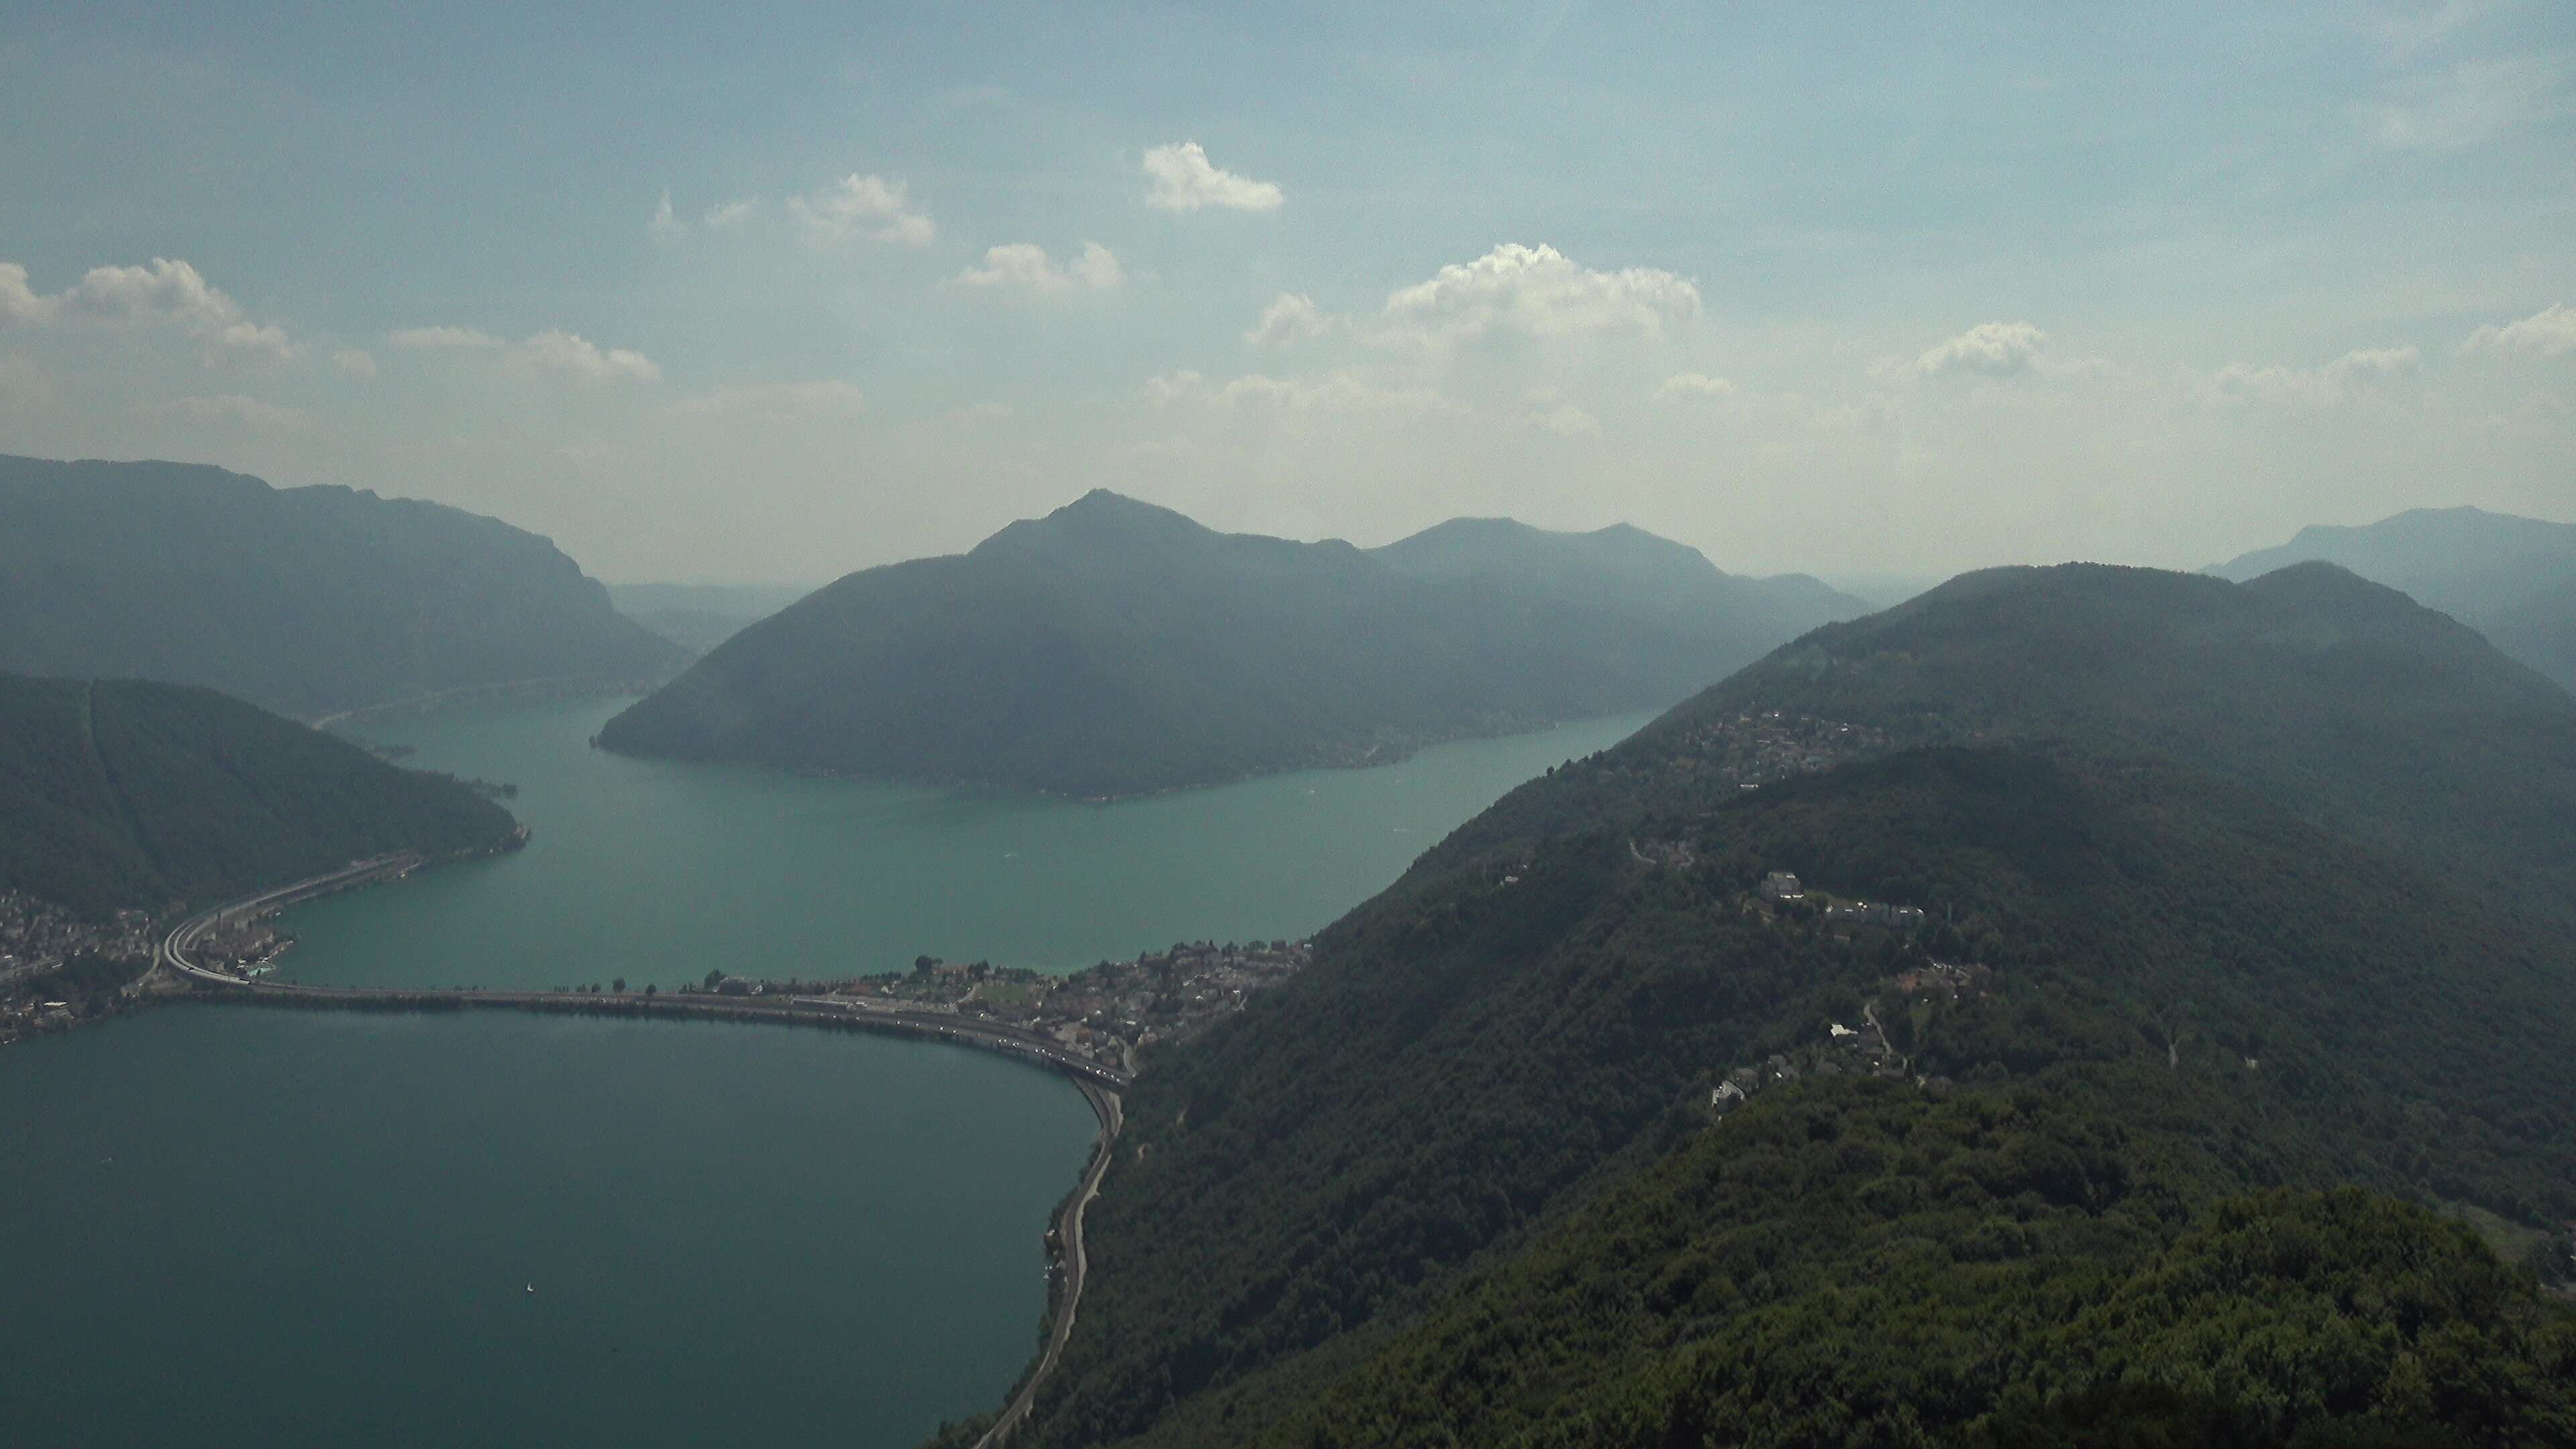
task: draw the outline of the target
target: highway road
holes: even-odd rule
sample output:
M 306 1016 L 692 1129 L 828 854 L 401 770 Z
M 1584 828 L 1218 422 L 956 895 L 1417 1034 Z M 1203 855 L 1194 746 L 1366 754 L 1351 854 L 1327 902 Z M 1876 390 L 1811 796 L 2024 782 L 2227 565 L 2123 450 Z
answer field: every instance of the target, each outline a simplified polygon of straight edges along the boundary
M 1082 1090 L 1098 1115 L 1102 1129 L 1094 1155 L 1078 1189 L 1061 1214 L 1057 1227 L 1063 1277 L 1060 1307 L 1039 1360 L 993 1425 L 977 1440 L 974 1449 L 996 1449 L 1027 1417 L 1041 1388 L 1054 1371 L 1073 1327 L 1087 1273 L 1087 1256 L 1083 1236 L 1084 1217 L 1112 1160 L 1114 1144 L 1124 1123 L 1120 1095 L 1084 1083 Z

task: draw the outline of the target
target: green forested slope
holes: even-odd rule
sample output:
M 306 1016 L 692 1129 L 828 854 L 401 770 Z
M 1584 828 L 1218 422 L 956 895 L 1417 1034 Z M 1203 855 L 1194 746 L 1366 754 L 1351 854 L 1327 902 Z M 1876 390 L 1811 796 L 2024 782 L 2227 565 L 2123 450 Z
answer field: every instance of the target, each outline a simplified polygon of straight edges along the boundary
M 2027 1442 L 2095 1395 L 2147 1395 L 2174 1424 L 2233 1425 L 2263 1444 L 2417 1392 L 2424 1355 L 2389 1348 L 2423 1334 L 2502 1381 L 2550 1383 L 2565 1331 L 2527 1295 L 2443 1300 L 2390 1328 L 2368 1300 L 2319 1319 L 2298 1295 L 2356 1273 L 2395 1303 L 2403 1285 L 2373 1264 L 2402 1249 L 2503 1269 L 2384 1199 L 2477 1204 L 2526 1225 L 2576 1218 L 2576 1029 L 2566 937 L 2498 899 L 2477 873 L 2429 868 L 2337 790 L 2299 793 L 2375 730 L 2420 728 L 2423 699 L 2478 690 L 2544 742 L 2561 726 L 2474 635 L 2376 604 L 2262 611 L 2258 626 L 2170 616 L 2140 598 L 2167 581 L 2086 569 L 2045 575 L 2047 608 L 2002 613 L 1975 587 L 1900 621 L 1913 642 L 1793 663 L 1813 637 L 1612 751 L 1523 788 L 1322 937 L 1313 969 L 1199 1042 L 1149 1056 L 1090 1235 L 1094 1273 L 1059 1381 L 1041 1398 L 1036 1443 L 1877 1443 L 1866 1415 L 1912 1404 L 1926 1442 Z M 2084 1379 L 2076 1336 L 2255 1190 L 2369 1187 L 2372 1240 L 2281 1299 L 2282 1379 L 2229 1378 L 2219 1326 L 2263 1306 L 2187 1303 L 2128 1345 L 2161 1367 L 2125 1387 Z M 1696 765 L 1765 670 L 1761 688 L 1895 677 L 1885 718 L 1964 744 L 1910 749 L 1749 791 Z M 1738 1118 L 1708 1126 L 1707 1090 L 1729 1068 L 1811 1047 L 1869 1007 L 1911 1057 L 1905 1084 L 1809 1081 L 1770 1089 Z M 1680 1220 L 1623 1266 L 1566 1248 L 1612 1231 L 1582 1216 L 1656 1190 L 1651 1172 L 1743 1178 L 1728 1215 Z M 2052 623 L 2089 616 L 2095 652 L 2181 684 L 2216 670 L 2242 731 L 2220 748 L 2194 736 L 2203 695 L 2118 697 L 2114 664 L 2046 669 Z M 1783 867 L 1832 892 L 1922 905 L 1934 924 L 1904 935 L 1757 904 L 1753 883 Z M 2264 1417 L 2267 1396 L 2298 1393 L 2298 1355 L 2347 1333 L 2373 1342 L 2328 1409 Z M 1991 967 L 1987 995 L 1907 995 L 1894 976 L 1933 957 Z M 1832 1150 L 1746 1164 L 1726 1154 L 1771 1121 Z M 1592 1273 L 1660 1279 L 1693 1254 L 1722 1263 L 1646 1302 Z M 2432 728 L 2420 770 L 2454 779 L 2465 751 Z M 2258 1209 L 2296 1225 L 2332 1208 L 2298 1197 Z M 2376 679 L 2370 700 L 2338 698 L 2336 678 Z M 1563 1414 L 1643 1414 L 1568 1430 Z M 1915 1075 L 1955 1081 L 1949 1098 L 1912 1086 Z
M 1534 782 L 1469 827 L 1447 850 L 1478 849 L 1512 833 L 1541 833 L 1604 809 L 1634 810 L 1692 781 L 1694 764 L 1746 712 L 1776 709 L 1885 729 L 1898 744 L 2052 741 L 2161 755 L 2251 787 L 2298 816 L 2413 859 L 2465 887 L 2562 919 L 2576 897 L 2576 702 L 2461 624 L 2328 564 L 2305 564 L 2239 585 L 2203 576 L 2085 565 L 1997 570 L 1963 576 L 1900 607 L 1810 633 L 1668 713 L 1622 751 L 1609 777 Z
M 515 828 L 508 813 L 454 780 L 391 767 L 355 746 L 207 690 L 125 681 L 46 680 L 0 674 L 0 890 L 21 890 L 85 914 L 221 899 L 403 848 L 435 855 L 498 846 Z
M 570 675 L 625 680 L 652 675 L 677 657 L 677 649 L 611 610 L 605 591 L 543 537 L 448 507 L 337 487 L 281 489 L 212 467 L 156 462 L 60 462 L 0 456 L 0 669 L 37 676 L 142 678 L 212 687 L 287 714 L 310 717 L 452 689 Z
M 2208 571 L 2225 579 L 2248 580 L 2301 562 L 2326 561 L 2406 593 L 2477 628 L 2504 652 L 2576 691 L 2576 525 L 2463 508 L 2413 510 L 2361 527 L 2311 526 L 2280 547 L 2252 552 Z
M 1810 580 L 1732 579 L 1694 551 L 1632 530 L 1562 536 L 1499 520 L 1463 520 L 1378 551 L 1213 532 L 1169 511 L 1098 492 L 1046 518 L 1013 524 L 969 553 L 859 572 L 744 630 L 602 730 L 602 746 L 632 753 L 1104 795 L 1208 783 L 1260 772 L 1391 758 L 1429 740 L 1665 705 L 1805 629 L 1857 606 Z

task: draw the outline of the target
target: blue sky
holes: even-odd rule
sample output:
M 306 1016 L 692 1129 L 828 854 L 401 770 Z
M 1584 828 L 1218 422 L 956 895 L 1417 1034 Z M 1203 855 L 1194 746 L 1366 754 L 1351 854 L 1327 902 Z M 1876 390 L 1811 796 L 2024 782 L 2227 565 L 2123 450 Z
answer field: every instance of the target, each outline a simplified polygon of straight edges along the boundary
M 1231 527 L 1377 542 L 1457 513 L 1508 513 L 1561 527 L 1629 520 L 1696 544 L 1730 569 L 1932 574 L 1992 562 L 2090 557 L 2191 567 L 2323 522 L 2460 502 L 2568 518 L 2576 499 L 2576 10 L 2495 3 L 2296 6 L 737 7 L 88 5 L 0 26 L 0 449 L 60 456 L 167 456 L 450 501 L 546 531 L 603 577 L 799 581 L 971 542 L 1001 523 L 1109 485 Z

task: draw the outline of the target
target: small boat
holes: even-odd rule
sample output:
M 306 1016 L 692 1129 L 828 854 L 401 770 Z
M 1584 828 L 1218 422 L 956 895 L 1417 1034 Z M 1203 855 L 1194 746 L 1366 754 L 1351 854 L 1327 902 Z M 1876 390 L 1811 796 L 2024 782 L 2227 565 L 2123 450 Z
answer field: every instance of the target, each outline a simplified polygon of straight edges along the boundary
M 525 1292 L 532 1296 L 536 1291 L 532 1283 L 525 1286 Z

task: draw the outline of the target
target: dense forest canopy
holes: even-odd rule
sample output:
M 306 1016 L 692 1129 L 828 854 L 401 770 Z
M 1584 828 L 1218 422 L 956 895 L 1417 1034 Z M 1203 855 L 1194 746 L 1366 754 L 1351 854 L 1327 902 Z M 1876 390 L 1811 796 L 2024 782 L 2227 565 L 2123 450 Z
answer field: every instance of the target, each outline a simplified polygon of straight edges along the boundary
M 515 828 L 509 813 L 453 779 L 392 767 L 356 746 L 211 691 L 139 682 L 36 679 L 0 674 L 0 891 L 22 891 L 86 915 L 222 899 L 405 848 L 433 856 L 500 845 Z
M 2466 630 L 2342 573 L 2304 570 L 2248 588 L 2184 576 L 2077 568 L 1972 577 L 1891 614 L 1818 631 L 1611 750 L 1522 788 L 1319 938 L 1314 968 L 1201 1041 L 1149 1054 L 1090 1234 L 1093 1285 L 1030 1436 L 1036 1444 L 2082 1443 L 2081 1423 L 2133 1418 L 2174 1443 L 2544 1443 L 2573 1424 L 2566 1312 L 2433 1212 L 2486 1212 L 2533 1241 L 2576 1215 L 2576 1026 L 2566 934 L 2391 825 L 2464 830 L 2476 807 L 2437 794 L 2500 749 L 2547 760 L 2576 706 Z M 1813 712 L 1860 747 L 1754 781 L 1728 767 L 1775 709 Z M 2378 768 L 2399 739 L 2426 754 L 2379 802 L 2336 773 Z M 2172 1285 L 2244 1271 L 2267 1288 L 2194 1296 Z M 1743 1079 L 1757 1094 L 1733 1116 L 1713 1118 L 1711 1091 Z M 1920 907 L 1921 924 L 1853 915 L 1859 899 Z M 1808 898 L 1766 900 L 1770 872 L 1796 871 Z M 1883 1031 L 1888 1059 L 1851 1053 Z
M 678 657 L 675 647 L 612 610 L 605 590 L 544 538 L 450 507 L 333 486 L 278 490 L 259 480 L 202 465 L 52 461 L 0 456 L 0 669 L 34 675 L 141 678 L 212 687 L 283 713 L 308 718 L 445 691 L 517 681 L 575 677 L 625 682 L 655 676 Z
M 639 754 L 1036 789 L 1083 796 L 1135 793 L 1299 767 L 1384 761 L 1431 740 L 1663 706 L 1806 629 L 1861 607 L 1808 578 L 1749 580 L 1723 574 L 1694 550 L 1627 528 L 1559 535 L 1503 520 L 1459 520 L 1379 550 L 1214 532 L 1167 510 L 1098 492 L 1044 518 L 1013 523 L 968 553 L 856 573 L 745 629 L 602 731 L 604 747 Z

